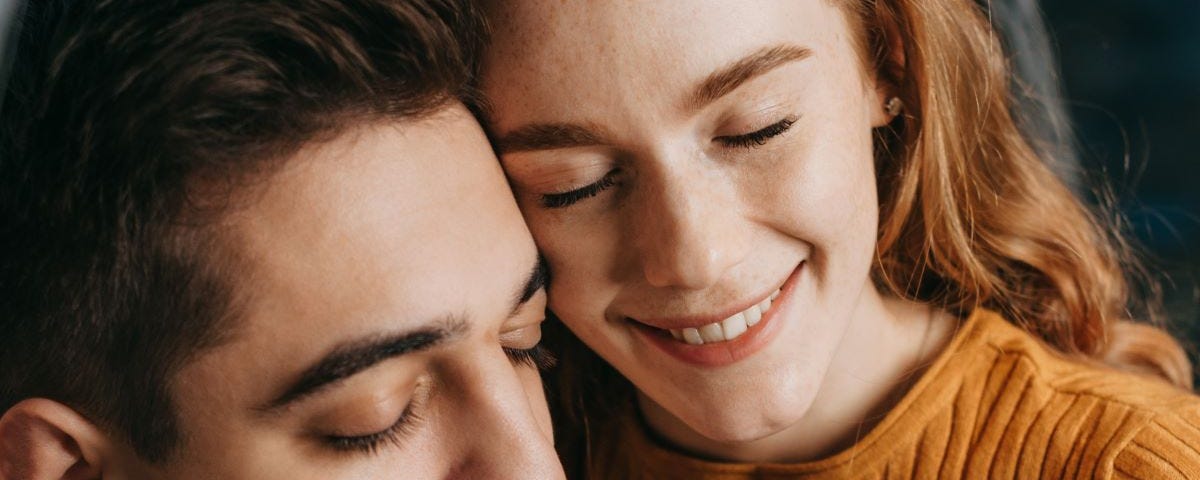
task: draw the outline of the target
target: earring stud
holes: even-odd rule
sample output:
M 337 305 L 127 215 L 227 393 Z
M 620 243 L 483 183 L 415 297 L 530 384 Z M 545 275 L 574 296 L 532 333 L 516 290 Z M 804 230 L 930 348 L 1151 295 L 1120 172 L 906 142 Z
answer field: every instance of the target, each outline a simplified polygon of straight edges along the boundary
M 904 105 L 902 100 L 898 97 L 894 96 L 887 100 L 884 106 L 886 111 L 890 116 L 894 117 L 898 115 L 902 112 Z

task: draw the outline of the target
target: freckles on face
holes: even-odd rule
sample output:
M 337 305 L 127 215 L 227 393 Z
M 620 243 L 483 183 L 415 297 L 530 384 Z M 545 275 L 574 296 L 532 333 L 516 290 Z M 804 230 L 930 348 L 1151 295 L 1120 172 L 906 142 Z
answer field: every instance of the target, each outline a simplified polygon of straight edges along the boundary
M 556 271 L 552 306 L 559 312 L 597 309 L 603 295 L 616 295 L 605 286 L 622 282 L 621 271 L 639 266 L 627 253 L 637 219 L 619 213 L 641 208 L 631 200 L 639 189 L 662 187 L 637 180 L 649 176 L 647 156 L 666 156 L 667 145 L 679 144 L 715 159 L 713 171 L 739 185 L 727 206 L 755 224 L 810 244 L 835 245 L 874 237 L 875 196 L 869 120 L 876 99 L 872 82 L 863 75 L 841 12 L 819 2 L 766 2 L 754 8 L 717 3 L 613 5 L 570 5 L 530 1 L 495 8 L 498 43 L 488 51 L 483 86 L 494 111 L 492 130 L 504 134 L 528 124 L 582 125 L 599 138 L 584 146 L 502 154 L 529 226 Z M 698 112 L 686 110 L 694 83 L 718 66 L 755 50 L 783 45 L 805 47 L 813 58 L 763 74 Z M 780 117 L 798 116 L 789 133 L 754 153 L 709 155 L 714 137 L 753 131 L 775 121 L 760 111 Z M 545 209 L 539 196 L 595 183 L 614 170 L 619 171 L 614 186 L 568 209 Z M 692 181 L 681 187 L 686 195 L 712 195 L 711 186 Z
M 496 32 L 485 60 L 482 85 L 493 110 L 491 127 L 526 220 L 553 269 L 550 306 L 576 334 L 657 403 L 691 427 L 730 439 L 788 424 L 808 407 L 869 278 L 878 218 L 872 150 L 872 129 L 879 105 L 873 79 L 863 73 L 845 16 L 828 2 L 766 1 L 751 5 L 720 2 L 563 3 L 532 0 L 491 6 Z M 790 285 L 779 311 L 755 333 L 751 325 L 724 324 L 772 293 Z M 730 405 L 760 405 L 758 411 Z
M 859 274 L 874 247 L 878 216 L 878 204 L 870 130 L 854 126 L 868 123 L 864 115 L 856 115 L 860 110 L 839 111 L 837 106 L 856 103 L 849 99 L 815 94 L 812 110 L 815 114 L 803 120 L 809 127 L 792 140 L 799 145 L 789 151 L 790 155 L 764 184 L 763 196 L 756 200 L 776 221 L 780 231 L 795 238 L 803 239 L 814 247 L 810 260 L 815 269 L 826 269 L 831 261 L 836 264 L 851 261 L 856 264 L 852 270 Z M 818 275 L 819 282 L 833 280 L 824 275 Z M 828 139 L 844 139 L 838 143 Z M 846 277 L 836 281 L 852 281 Z

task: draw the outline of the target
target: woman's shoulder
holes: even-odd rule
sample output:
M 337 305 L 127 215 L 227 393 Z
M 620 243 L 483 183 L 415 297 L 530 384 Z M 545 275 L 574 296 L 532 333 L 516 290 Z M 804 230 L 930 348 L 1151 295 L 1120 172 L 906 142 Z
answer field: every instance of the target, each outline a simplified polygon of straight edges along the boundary
M 599 437 L 591 464 L 594 478 L 817 478 L 887 477 L 888 472 L 912 472 L 914 478 L 1124 478 L 1200 478 L 1200 398 L 1164 382 L 1065 357 L 993 312 L 980 310 L 961 323 L 953 339 L 913 387 L 873 430 L 846 450 L 826 458 L 800 464 L 738 464 L 704 461 L 655 444 L 631 416 L 623 414 L 620 426 Z
M 1190 402 L 1173 409 L 1163 409 L 1150 416 L 1114 456 L 1113 469 L 1115 473 L 1133 478 L 1170 478 L 1191 479 L 1200 478 L 1200 406 L 1195 402 Z
M 1121 371 L 1096 361 L 1067 356 L 1047 345 L 1039 339 L 993 312 L 981 310 L 972 315 L 962 335 L 975 338 L 963 339 L 963 349 L 977 349 L 975 353 L 988 360 L 982 367 L 992 370 L 1009 367 L 1015 372 L 1020 371 L 1031 385 L 1062 394 L 1094 397 L 1100 402 L 1121 404 L 1137 410 L 1151 412 L 1168 412 L 1180 409 L 1197 408 L 1200 404 L 1200 398 L 1192 392 L 1170 384 L 1164 380 L 1142 374 Z
M 985 374 L 979 405 L 993 412 L 1011 403 L 1011 413 L 1000 416 L 1009 419 L 1011 431 L 1020 432 L 1021 442 L 997 440 L 998 444 L 1009 443 L 1008 448 L 1020 447 L 1023 464 L 1033 457 L 1041 457 L 1041 474 L 1058 473 L 1070 477 L 1103 477 L 1127 475 L 1136 478 L 1200 478 L 1200 396 L 1159 380 L 1064 356 L 994 313 L 982 311 L 973 315 L 971 328 L 963 334 L 975 336 L 967 341 L 970 350 L 983 361 L 974 374 Z

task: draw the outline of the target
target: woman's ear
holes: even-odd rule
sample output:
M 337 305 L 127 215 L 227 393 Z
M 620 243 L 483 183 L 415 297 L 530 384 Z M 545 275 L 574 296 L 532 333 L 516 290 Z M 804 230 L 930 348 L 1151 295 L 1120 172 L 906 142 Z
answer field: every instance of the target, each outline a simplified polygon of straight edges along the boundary
M 111 450 L 110 439 L 90 422 L 72 409 L 60 403 L 45 399 L 37 398 L 21 401 L 0 416 L 0 480 L 23 480 L 94 479 L 101 477 L 102 465 Z
M 899 18 L 889 11 L 882 11 L 874 21 L 878 23 L 881 31 L 886 40 L 886 44 L 881 52 L 882 56 L 874 59 L 874 69 L 869 73 L 876 101 L 872 110 L 872 126 L 878 128 L 889 124 L 900 112 L 896 111 L 897 100 L 902 110 L 905 99 L 901 94 L 902 86 L 907 73 L 907 60 L 904 37 L 900 29 Z

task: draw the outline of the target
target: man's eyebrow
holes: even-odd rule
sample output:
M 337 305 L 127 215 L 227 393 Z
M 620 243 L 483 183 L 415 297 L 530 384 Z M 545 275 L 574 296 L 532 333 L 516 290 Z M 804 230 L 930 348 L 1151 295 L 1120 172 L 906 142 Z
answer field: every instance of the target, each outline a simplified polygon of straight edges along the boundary
M 573 124 L 561 123 L 541 123 L 526 125 L 506 134 L 498 136 L 494 142 L 494 146 L 499 154 L 527 151 L 549 150 L 606 144 L 607 140 L 605 135 L 598 129 Z
M 515 315 L 518 310 L 525 304 L 541 289 L 545 286 L 548 280 L 548 268 L 543 256 L 539 255 L 526 280 L 522 286 L 513 297 L 513 303 L 510 312 L 510 316 Z
M 267 414 L 277 412 L 286 406 L 311 396 L 377 364 L 389 359 L 424 350 L 451 339 L 462 335 L 469 330 L 468 322 L 460 316 L 448 315 L 431 322 L 428 326 L 395 334 L 371 337 L 349 341 L 336 346 L 322 358 L 304 370 L 297 379 L 276 398 L 254 409 Z
M 764 47 L 713 72 L 697 85 L 687 102 L 689 109 L 696 110 L 731 92 L 747 81 L 788 63 L 804 59 L 812 55 L 812 51 L 804 47 L 786 44 Z

